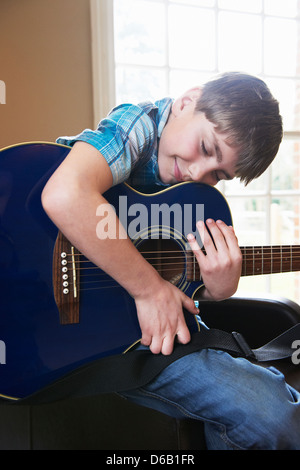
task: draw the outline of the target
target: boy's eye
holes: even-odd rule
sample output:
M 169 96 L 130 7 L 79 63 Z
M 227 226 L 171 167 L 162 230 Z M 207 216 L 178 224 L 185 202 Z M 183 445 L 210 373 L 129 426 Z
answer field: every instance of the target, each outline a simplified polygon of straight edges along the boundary
M 202 150 L 204 154 L 204 155 L 208 156 L 209 155 L 204 143 L 204 141 L 202 141 L 201 146 Z

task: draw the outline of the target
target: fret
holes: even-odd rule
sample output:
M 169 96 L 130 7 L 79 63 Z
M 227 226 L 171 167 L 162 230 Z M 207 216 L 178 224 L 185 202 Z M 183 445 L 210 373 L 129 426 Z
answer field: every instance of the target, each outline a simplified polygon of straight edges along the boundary
M 255 275 L 262 274 L 263 272 L 263 247 L 254 247 L 254 245 L 251 249 L 249 246 L 248 255 L 244 254 L 246 260 L 249 256 L 249 264 L 248 262 L 249 269 L 247 269 L 247 262 L 244 263 L 243 275 Z M 249 251 L 250 249 L 251 253 L 249 255 Z M 247 254 L 247 249 L 245 251 Z M 251 261 L 250 263 L 250 259 L 251 257 Z
M 257 248 L 257 258 L 259 262 L 259 264 L 260 266 L 256 268 L 256 270 L 255 274 L 261 274 L 262 272 L 262 268 L 260 267 L 261 265 L 261 261 L 263 257 L 261 249 L 261 246 L 258 250 Z
M 242 277 L 243 275 L 246 276 L 247 274 L 247 269 L 246 271 L 247 266 L 246 262 L 243 262 L 242 267 Z M 245 259 L 245 248 L 244 248 L 241 250 L 242 252 L 243 259 Z
M 271 265 L 270 272 L 273 273 L 273 251 L 271 246 Z

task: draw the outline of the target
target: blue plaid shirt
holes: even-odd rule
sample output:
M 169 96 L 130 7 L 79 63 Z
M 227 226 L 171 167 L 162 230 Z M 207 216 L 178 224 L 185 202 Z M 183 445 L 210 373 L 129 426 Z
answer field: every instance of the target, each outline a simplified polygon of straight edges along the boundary
M 77 141 L 84 141 L 97 148 L 108 162 L 113 176 L 113 186 L 125 181 L 134 186 L 158 184 L 163 185 L 158 175 L 158 145 L 161 134 L 170 114 L 173 100 L 168 97 L 154 103 L 146 102 L 138 105 L 124 104 L 114 108 L 108 116 L 100 122 L 96 130 L 87 129 L 76 136 L 70 137 L 61 137 L 57 139 L 58 143 L 71 146 Z

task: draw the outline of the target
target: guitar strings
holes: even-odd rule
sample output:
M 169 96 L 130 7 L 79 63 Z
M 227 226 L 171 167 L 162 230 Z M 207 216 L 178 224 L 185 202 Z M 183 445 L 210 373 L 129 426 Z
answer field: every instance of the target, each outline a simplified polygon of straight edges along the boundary
M 297 251 L 286 248 L 284 252 L 281 248 L 280 252 L 276 252 L 274 247 L 269 253 L 250 250 L 252 251 L 247 254 L 247 249 L 244 250 L 243 261 L 246 262 L 250 260 L 254 264 L 267 263 L 270 261 L 276 262 L 278 261 L 283 263 L 291 261 L 296 261 L 300 259 L 300 246 Z M 147 254 L 156 255 L 163 254 L 163 256 L 157 257 L 158 256 L 144 257 L 148 262 L 155 261 L 154 265 L 162 266 L 164 263 L 168 266 L 178 263 L 176 261 L 185 262 L 185 255 L 180 251 L 156 251 L 154 252 L 139 252 L 143 255 Z M 76 253 L 76 265 L 80 264 L 80 270 L 89 269 L 100 269 L 95 265 L 87 267 L 81 267 L 85 264 L 93 264 L 85 256 L 80 253 Z M 187 257 L 189 262 L 192 263 L 196 259 L 194 253 L 189 252 Z M 178 256 L 168 256 L 174 252 Z M 72 257 L 72 254 L 67 254 L 67 257 Z M 67 262 L 72 264 L 72 260 Z M 206 253 L 203 249 L 204 254 Z
M 116 281 L 87 259 L 80 253 L 76 253 L 76 264 L 89 263 L 91 266 L 75 268 L 81 271 L 80 291 L 106 288 L 122 288 Z M 151 263 L 153 267 L 158 267 L 158 270 L 162 275 L 173 274 L 173 278 L 177 278 L 177 281 L 181 280 L 184 275 L 185 258 L 182 251 L 174 250 L 168 251 L 157 251 L 153 252 L 149 251 L 141 252 L 141 254 L 163 254 L 166 258 L 144 258 L 149 261 L 155 260 L 158 263 Z M 283 251 L 286 250 L 285 255 L 291 256 L 292 260 L 296 261 L 300 259 L 300 248 L 297 247 L 297 255 L 293 246 L 263 248 L 263 252 L 257 251 L 260 248 L 255 247 L 256 253 L 253 247 L 244 247 L 240 250 L 249 253 L 244 256 L 244 261 L 250 260 L 252 265 L 253 256 L 262 255 L 265 266 L 271 259 L 273 268 L 277 266 L 279 262 L 282 269 L 285 263 L 289 263 L 290 259 L 283 259 Z M 193 265 L 187 271 L 194 270 L 194 275 L 200 276 L 198 263 L 194 265 L 195 258 L 192 252 L 191 254 L 194 259 L 188 261 Z M 262 263 L 254 259 L 253 267 Z M 180 260 L 182 266 L 178 267 L 178 263 L 174 263 L 173 260 Z M 266 273 L 254 272 L 250 270 L 250 274 L 264 274 Z M 174 253 L 179 256 L 169 258 L 171 253 Z M 82 273 L 83 270 L 88 271 L 100 271 L 97 273 L 91 272 Z M 93 284 L 99 284 L 94 287 L 82 287 Z M 269 257 L 266 255 L 266 251 L 273 255 Z M 173 265 L 179 269 L 179 272 L 175 271 Z M 277 249 L 281 250 L 280 253 L 273 252 Z M 68 264 L 72 265 L 72 261 L 67 261 Z M 200 281 L 201 279 L 194 279 L 194 281 Z M 85 279 L 91 277 L 90 281 Z M 67 257 L 73 256 L 70 253 Z M 72 286 L 72 281 L 68 283 Z M 283 268 L 280 272 L 284 272 Z M 169 280 L 172 282 L 172 278 Z
M 244 254 L 243 259 L 244 262 L 250 261 L 258 264 L 262 262 L 266 263 L 270 261 L 276 262 L 278 261 L 287 262 L 291 260 L 296 261 L 300 259 L 300 247 L 297 252 L 288 250 L 286 252 L 280 251 L 280 254 L 273 251 L 269 253 L 252 252 Z M 186 258 L 182 252 L 178 251 L 173 251 L 177 256 L 170 257 L 169 254 L 173 252 L 166 251 L 168 252 L 147 252 L 152 255 L 157 254 L 163 254 L 163 256 L 157 257 L 158 256 L 144 257 L 149 262 L 154 261 L 160 265 L 164 263 L 168 266 L 175 264 L 179 261 L 184 262 Z M 80 270 L 88 269 L 92 269 L 92 267 L 81 267 L 85 264 L 93 263 L 82 255 L 83 254 L 78 253 L 76 258 L 80 257 L 80 260 L 76 259 L 76 264 L 80 264 Z M 187 257 L 189 262 L 193 262 L 196 258 L 193 253 L 189 253 Z M 98 266 L 93 265 L 94 269 L 98 269 Z M 67 254 L 67 257 L 72 257 L 72 254 Z M 146 252 L 139 252 L 144 256 Z M 72 263 L 72 261 L 67 261 L 68 263 Z M 207 252 L 203 251 L 204 255 Z
M 250 265 L 259 265 L 263 264 L 266 265 L 270 262 L 277 263 L 286 263 L 295 262 L 300 260 L 300 252 L 299 255 L 288 258 L 279 256 L 267 257 L 262 258 L 253 260 L 253 257 L 243 258 L 243 264 L 246 264 L 248 260 Z M 176 258 L 160 258 L 161 259 L 153 258 L 144 258 L 153 266 L 158 266 L 170 268 L 177 267 L 179 262 L 184 265 L 187 264 L 193 264 L 195 259 L 187 260 L 188 262 L 182 257 Z M 81 265 L 78 269 L 81 271 L 97 269 L 102 269 L 97 266 L 92 264 L 90 261 L 86 260 L 81 261 L 76 263 L 77 265 Z M 89 262 L 93 266 L 82 266 L 83 263 L 89 264 Z M 68 261 L 68 265 L 72 265 L 72 261 Z
M 295 253 L 300 254 L 300 247 L 295 248 L 292 244 L 290 247 L 286 246 L 283 248 L 279 246 L 275 246 L 271 248 L 263 248 L 261 249 L 256 247 L 254 248 L 242 247 L 240 251 L 246 255 L 255 256 L 264 256 L 268 254 L 281 256 L 281 254 L 285 254 L 294 255 Z M 139 251 L 141 255 L 151 254 L 149 255 L 162 254 L 167 256 L 173 253 L 177 254 L 181 254 L 183 257 L 184 252 L 180 250 L 157 250 L 153 251 Z M 84 255 L 80 253 L 75 253 L 74 256 L 76 257 L 84 257 Z M 67 253 L 66 256 L 73 256 L 71 253 Z M 192 253 L 192 249 L 186 252 L 188 253 Z M 205 250 L 201 250 L 204 252 L 205 254 Z M 88 259 L 85 260 L 88 261 Z
M 251 254 L 260 254 L 264 255 L 266 253 L 270 252 L 270 253 L 278 251 L 282 252 L 286 251 L 290 253 L 292 249 L 293 254 L 297 249 L 300 254 L 300 246 L 296 245 L 286 245 L 282 246 L 278 245 L 270 246 L 264 247 L 265 246 L 259 247 L 240 247 L 242 252 L 248 252 Z M 141 254 L 158 254 L 162 253 L 164 254 L 177 253 L 182 253 L 182 250 L 179 249 L 175 250 L 168 250 L 158 250 L 140 251 Z M 74 256 L 85 256 L 81 253 L 77 252 L 78 253 L 74 253 Z M 71 256 L 71 253 L 68 253 L 67 256 Z M 193 250 L 188 250 L 191 251 Z

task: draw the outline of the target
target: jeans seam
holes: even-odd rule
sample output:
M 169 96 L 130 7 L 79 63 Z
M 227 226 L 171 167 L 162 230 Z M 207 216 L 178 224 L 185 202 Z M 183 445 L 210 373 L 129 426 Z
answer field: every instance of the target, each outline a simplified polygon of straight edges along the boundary
M 221 438 L 227 446 L 229 446 L 234 450 L 244 450 L 246 449 L 236 444 L 229 439 L 226 433 L 226 426 L 223 424 L 203 417 L 199 417 L 195 414 L 187 410 L 181 406 L 174 402 L 158 395 L 154 392 L 150 392 L 142 388 L 139 388 L 139 391 L 145 395 L 158 400 L 162 402 L 170 405 L 177 409 L 182 413 L 188 418 L 196 419 L 196 420 L 216 425 L 219 429 Z

